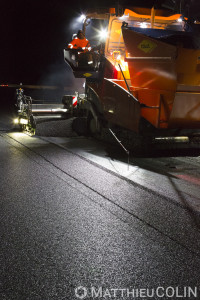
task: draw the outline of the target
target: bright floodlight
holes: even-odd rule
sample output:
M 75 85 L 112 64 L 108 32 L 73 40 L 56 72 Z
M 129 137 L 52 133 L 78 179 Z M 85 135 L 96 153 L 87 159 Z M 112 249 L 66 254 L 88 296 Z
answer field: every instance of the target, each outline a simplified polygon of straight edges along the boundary
M 181 22 L 183 21 L 183 18 L 181 17 L 176 21 Z
M 83 13 L 79 18 L 79 22 L 83 22 L 86 18 L 86 17 Z
M 106 29 L 102 29 L 99 31 L 99 35 L 101 39 L 106 39 L 107 35 L 108 34 Z

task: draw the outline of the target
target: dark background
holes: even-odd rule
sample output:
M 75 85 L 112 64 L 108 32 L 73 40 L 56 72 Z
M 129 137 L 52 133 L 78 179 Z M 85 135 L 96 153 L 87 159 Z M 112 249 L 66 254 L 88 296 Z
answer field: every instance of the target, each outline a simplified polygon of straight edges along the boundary
M 0 14 L 0 35 L 1 39 L 0 58 L 0 84 L 13 83 L 19 84 L 21 82 L 25 84 L 50 85 L 55 85 L 60 87 L 60 93 L 45 92 L 46 94 L 40 92 L 40 95 L 33 91 L 29 91 L 25 94 L 33 93 L 33 96 L 47 98 L 60 98 L 61 96 L 63 87 L 69 87 L 69 93 L 79 89 L 83 90 L 82 87 L 83 80 L 75 80 L 70 68 L 64 63 L 63 54 L 63 50 L 71 40 L 72 36 L 82 25 L 77 23 L 78 16 L 89 8 L 93 7 L 114 6 L 117 0 L 89 0 L 85 1 L 52 0 L 7 0 L 4 2 L 1 1 Z M 142 0 L 136 1 L 132 0 L 121 0 L 121 3 L 126 3 L 130 5 L 151 6 L 155 3 L 158 7 L 163 1 L 155 0 Z M 8 102 L 7 95 L 10 100 L 15 90 L 9 88 L 0 88 L 0 99 L 1 103 Z M 175 2 L 172 0 L 166 0 L 168 4 Z
M 33 0 L 24 0 L 14 1 L 8 0 L 1 6 L 1 16 L 0 25 L 1 39 L 0 62 L 1 67 L 0 76 L 0 83 L 14 83 L 19 84 L 19 83 L 35 85 L 55 85 L 61 88 L 60 92 L 36 91 L 30 90 L 25 93 L 40 98 L 56 98 L 61 96 L 63 86 L 70 87 L 69 91 L 78 88 L 80 83 L 76 82 L 70 69 L 64 62 L 63 54 L 63 50 L 71 39 L 72 33 L 71 22 L 73 22 L 73 16 L 78 16 L 82 11 L 81 5 L 73 3 L 73 6 L 70 2 L 62 0 Z M 14 94 L 15 90 L 9 88 L 7 91 L 1 89 L 1 96 Z

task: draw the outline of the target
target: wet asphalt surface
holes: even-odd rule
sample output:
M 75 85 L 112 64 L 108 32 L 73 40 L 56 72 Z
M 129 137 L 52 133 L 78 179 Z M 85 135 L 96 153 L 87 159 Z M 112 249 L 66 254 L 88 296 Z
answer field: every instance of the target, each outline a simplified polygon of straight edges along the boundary
M 126 179 L 89 160 L 39 137 L 32 137 L 10 130 L 1 119 L 0 144 L 0 180 L 1 184 L 0 197 L 1 201 L 0 220 L 1 249 L 0 256 L 1 273 L 0 278 L 0 299 L 12 300 L 31 299 L 51 300 L 58 299 L 167 299 L 200 299 L 200 221 L 199 214 L 187 209 L 155 191 Z M 147 297 L 147 292 L 155 291 L 159 287 L 159 294 Z M 196 293 L 189 297 L 187 287 L 191 287 Z M 135 296 L 127 293 L 135 289 Z M 125 289 L 123 295 L 121 289 Z M 98 288 L 101 293 L 97 294 Z

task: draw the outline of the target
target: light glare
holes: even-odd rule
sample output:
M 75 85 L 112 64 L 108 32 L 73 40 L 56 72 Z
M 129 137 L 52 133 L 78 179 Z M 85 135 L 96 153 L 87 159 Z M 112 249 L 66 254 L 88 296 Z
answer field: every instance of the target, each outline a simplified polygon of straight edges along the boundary
M 26 124 L 28 124 L 28 120 L 26 119 L 20 119 L 20 124 L 28 125 Z
M 101 39 L 106 39 L 108 33 L 106 29 L 102 29 L 101 31 L 100 29 L 99 35 Z
M 79 22 L 84 22 L 86 18 L 86 15 L 82 14 L 79 18 Z
M 140 27 L 143 28 L 147 28 L 147 24 L 145 23 L 141 23 Z

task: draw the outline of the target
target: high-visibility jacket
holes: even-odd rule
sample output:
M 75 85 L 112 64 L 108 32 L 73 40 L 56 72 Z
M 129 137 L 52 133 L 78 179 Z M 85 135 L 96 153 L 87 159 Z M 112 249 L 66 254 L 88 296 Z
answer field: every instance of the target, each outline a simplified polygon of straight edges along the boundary
M 68 44 L 68 48 L 73 49 L 83 48 L 81 49 L 85 52 L 92 50 L 91 49 L 91 47 L 89 42 L 86 38 L 82 39 L 80 39 L 78 37 L 74 38 L 71 42 L 71 43 Z

